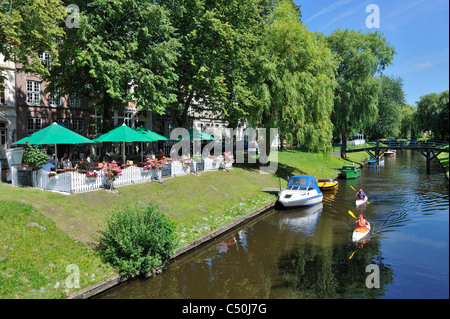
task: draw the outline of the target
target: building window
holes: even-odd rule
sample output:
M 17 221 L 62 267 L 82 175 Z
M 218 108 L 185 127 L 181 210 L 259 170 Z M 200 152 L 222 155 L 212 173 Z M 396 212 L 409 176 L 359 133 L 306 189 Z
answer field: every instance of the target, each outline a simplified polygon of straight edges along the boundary
M 49 105 L 52 107 L 60 107 L 62 105 L 61 101 L 61 97 L 57 96 L 59 95 L 55 93 L 50 93 L 48 97 Z
M 44 65 L 44 67 L 50 68 L 51 64 L 51 54 L 48 52 L 44 52 L 40 54 L 39 53 L 38 57 L 43 65 Z
M 6 123 L 2 122 L 0 122 L 0 146 L 5 147 L 7 139 L 7 136 Z
M 81 106 L 81 98 L 78 97 L 77 94 L 72 94 L 69 98 L 69 106 L 73 108 L 80 108 Z
M 2 105 L 6 104 L 6 88 L 2 85 L 0 83 L 0 105 Z
M 27 130 L 29 135 L 42 129 L 42 118 L 28 118 L 27 121 Z
M 84 120 L 80 119 L 82 120 L 73 120 L 73 131 L 77 132 L 79 134 L 83 134 L 84 130 Z
M 68 129 L 70 129 L 69 124 L 70 126 L 70 122 L 69 119 L 65 118 L 61 118 L 57 120 L 58 125 L 59 124 L 63 124 L 61 125 Z
M 36 81 L 27 80 L 27 104 L 32 105 L 40 105 L 40 92 L 41 94 L 40 82 Z

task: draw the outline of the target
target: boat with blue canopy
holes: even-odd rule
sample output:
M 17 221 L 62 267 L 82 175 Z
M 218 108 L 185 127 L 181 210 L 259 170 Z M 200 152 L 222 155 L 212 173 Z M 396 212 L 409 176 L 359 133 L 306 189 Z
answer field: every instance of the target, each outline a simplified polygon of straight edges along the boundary
M 279 192 L 279 196 L 278 200 L 283 206 L 288 207 L 292 207 L 309 206 L 317 204 L 322 202 L 323 198 L 323 194 L 318 185 L 315 178 L 313 176 L 305 175 L 295 175 L 290 177 L 289 177 L 287 186 L 283 190 Z

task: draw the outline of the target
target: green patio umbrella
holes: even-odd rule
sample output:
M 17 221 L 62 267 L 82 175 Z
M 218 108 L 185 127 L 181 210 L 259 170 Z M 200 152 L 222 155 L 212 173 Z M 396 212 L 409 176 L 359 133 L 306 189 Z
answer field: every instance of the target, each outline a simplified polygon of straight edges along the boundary
M 214 137 L 197 129 L 192 128 L 188 130 L 189 132 L 189 138 L 191 141 L 208 140 L 216 140 Z M 180 137 L 176 140 L 184 140 L 182 139 L 184 138 Z
M 55 122 L 43 129 L 34 133 L 33 134 L 12 144 L 32 144 L 43 145 L 50 144 L 55 145 L 55 155 L 58 159 L 56 152 L 56 144 L 76 144 L 93 143 L 93 141 L 87 138 L 64 127 Z
M 164 140 L 168 140 L 167 138 L 148 129 L 143 127 L 140 127 L 135 130 L 145 135 L 155 140 L 155 141 Z M 141 144 L 141 161 L 143 161 L 143 148 Z
M 167 138 L 148 129 L 143 127 L 140 127 L 135 130 L 138 132 L 140 132 L 149 137 L 154 139 L 154 141 L 164 140 L 168 140 Z
M 123 147 L 122 150 L 123 162 L 125 163 L 126 158 L 125 157 L 125 142 L 152 142 L 156 140 L 129 127 L 124 124 L 98 137 L 93 140 L 95 142 L 122 142 Z

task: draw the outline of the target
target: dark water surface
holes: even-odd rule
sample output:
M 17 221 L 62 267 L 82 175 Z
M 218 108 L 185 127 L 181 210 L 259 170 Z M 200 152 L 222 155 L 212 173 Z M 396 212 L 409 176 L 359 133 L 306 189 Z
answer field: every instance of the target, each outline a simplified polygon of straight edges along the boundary
M 273 210 L 185 256 L 171 262 L 162 273 L 148 279 L 133 280 L 101 294 L 97 298 L 209 298 L 247 298 L 414 298 L 449 298 L 449 185 L 437 162 L 432 162 L 431 175 L 426 175 L 425 158 L 418 152 L 406 150 L 397 152 L 396 158 L 385 158 L 385 164 L 379 169 L 368 167 L 363 169 L 361 177 L 355 180 L 339 180 L 339 189 L 333 193 L 325 193 L 323 204 L 312 207 L 292 210 Z M 372 232 L 364 243 L 356 245 L 350 241 L 355 221 L 348 213 L 349 209 L 356 215 L 362 211 L 371 224 Z M 371 203 L 358 208 L 355 205 L 355 192 L 352 188 L 363 188 Z

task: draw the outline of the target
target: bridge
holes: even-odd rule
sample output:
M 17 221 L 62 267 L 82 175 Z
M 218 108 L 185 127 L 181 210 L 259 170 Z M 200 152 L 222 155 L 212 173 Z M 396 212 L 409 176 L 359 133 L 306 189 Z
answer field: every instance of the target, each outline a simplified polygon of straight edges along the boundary
M 408 149 L 420 151 L 426 157 L 426 168 L 427 174 L 430 174 L 431 168 L 430 162 L 442 152 L 449 153 L 449 144 L 441 141 L 430 140 L 424 141 L 401 139 L 400 141 L 394 140 L 387 141 L 382 143 L 378 140 L 374 143 L 366 143 L 361 145 L 344 148 L 341 147 L 341 157 L 345 157 L 346 153 L 358 152 L 365 151 L 376 160 L 378 166 L 380 157 L 383 156 L 386 151 L 391 150 L 404 150 Z

